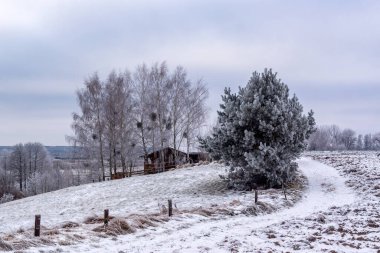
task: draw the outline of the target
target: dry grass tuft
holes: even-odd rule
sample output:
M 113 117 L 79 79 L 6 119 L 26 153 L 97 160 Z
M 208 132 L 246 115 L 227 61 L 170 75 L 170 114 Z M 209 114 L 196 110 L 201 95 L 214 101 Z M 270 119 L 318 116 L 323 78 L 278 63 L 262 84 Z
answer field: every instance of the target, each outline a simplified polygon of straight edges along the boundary
M 54 245 L 54 242 L 46 238 L 37 238 L 33 237 L 30 235 L 29 235 L 25 237 L 26 238 L 16 240 L 12 242 L 12 246 L 14 250 L 23 250 L 27 249 L 31 247 L 48 246 Z
M 104 218 L 99 216 L 89 216 L 91 217 L 87 217 L 84 222 L 86 224 L 95 224 L 104 223 Z M 116 217 L 110 216 L 109 215 L 109 220 L 111 220 L 115 218 Z
M 276 209 L 276 207 L 270 204 L 259 201 L 256 204 L 248 207 L 241 213 L 243 213 L 247 215 L 255 215 L 255 216 L 259 214 L 266 214 L 274 212 Z
M 14 248 L 8 243 L 2 240 L 2 238 L 0 238 L 0 250 L 9 251 L 14 250 Z
M 8 234 L 4 235 L 2 239 L 5 241 L 9 241 L 15 239 L 15 235 L 13 234 Z
M 43 236 L 51 236 L 60 234 L 60 231 L 57 229 L 50 229 L 46 230 L 43 230 L 42 233 Z
M 65 228 L 75 228 L 80 226 L 78 223 L 74 222 L 67 222 L 65 223 L 60 227 Z
M 148 215 L 149 219 L 153 222 L 165 222 L 169 221 L 169 216 L 168 218 L 167 214 L 160 214 L 156 213 L 158 214 L 150 214 Z M 173 211 L 174 213 L 174 210 Z
M 130 220 L 131 220 L 133 227 L 141 229 L 152 226 L 157 226 L 155 222 L 159 221 L 158 220 L 155 216 L 154 221 L 148 216 L 144 215 L 131 215 L 127 218 Z
M 104 232 L 108 235 L 115 236 L 119 235 L 123 235 L 135 232 L 135 229 L 127 223 L 124 219 L 116 218 L 109 222 L 110 223 L 106 226 L 99 226 L 92 230 L 95 232 Z
M 222 207 L 218 207 L 215 209 L 215 213 L 223 215 L 233 216 L 234 214 L 234 210 L 227 208 Z
M 90 216 L 92 217 L 87 217 L 84 222 L 86 224 L 94 224 L 103 223 L 104 221 L 104 219 L 98 216 Z
M 0 252 L 5 251 L 22 251 L 32 247 L 50 246 L 55 245 L 52 238 L 56 235 L 60 234 L 59 229 L 48 229 L 44 228 L 41 237 L 35 237 L 32 230 L 20 230 L 15 233 L 11 235 L 8 235 L 2 239 L 0 237 Z M 5 238 L 6 242 L 3 240 Z

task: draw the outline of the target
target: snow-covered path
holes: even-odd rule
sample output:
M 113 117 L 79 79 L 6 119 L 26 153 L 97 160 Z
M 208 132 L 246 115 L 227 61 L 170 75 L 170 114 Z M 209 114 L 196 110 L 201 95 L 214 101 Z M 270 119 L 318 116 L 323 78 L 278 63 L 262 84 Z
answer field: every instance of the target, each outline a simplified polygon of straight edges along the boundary
M 168 222 L 157 227 L 149 228 L 130 235 L 120 236 L 116 239 L 102 239 L 97 243 L 90 245 L 76 245 L 62 248 L 66 251 L 86 252 L 232 252 L 256 252 L 251 250 L 260 248 L 260 245 L 265 246 L 267 239 L 256 235 L 256 231 L 264 229 L 269 226 L 279 224 L 284 221 L 302 219 L 320 211 L 324 211 L 333 206 L 341 206 L 352 203 L 355 199 L 355 195 L 349 188 L 345 186 L 345 179 L 339 175 L 337 171 L 333 168 L 307 158 L 302 158 L 298 161 L 300 170 L 305 174 L 309 182 L 308 188 L 303 199 L 293 207 L 272 214 L 254 217 L 249 217 L 241 215 L 214 220 L 208 219 L 173 219 Z

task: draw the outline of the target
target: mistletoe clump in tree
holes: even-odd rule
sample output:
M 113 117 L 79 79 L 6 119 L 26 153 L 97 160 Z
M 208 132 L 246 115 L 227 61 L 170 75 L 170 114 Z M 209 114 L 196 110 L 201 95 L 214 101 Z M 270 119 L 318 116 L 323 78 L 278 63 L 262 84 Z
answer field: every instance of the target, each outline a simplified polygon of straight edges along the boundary
M 312 110 L 307 116 L 303 115 L 303 109 L 296 96 L 289 98 L 289 88 L 270 70 L 266 70 L 262 74 L 254 72 L 246 87 L 240 88 L 238 94 L 232 94 L 229 88 L 225 88 L 225 94 L 221 97 L 224 103 L 220 105 L 221 109 L 218 113 L 218 124 L 213 130 L 212 135 L 200 140 L 202 146 L 208 150 L 213 158 L 223 160 L 232 167 L 227 179 L 232 187 L 239 189 L 251 189 L 254 184 L 264 184 L 269 187 L 276 187 L 283 186 L 294 179 L 297 166 L 295 160 L 306 147 L 306 141 L 314 130 L 315 124 Z

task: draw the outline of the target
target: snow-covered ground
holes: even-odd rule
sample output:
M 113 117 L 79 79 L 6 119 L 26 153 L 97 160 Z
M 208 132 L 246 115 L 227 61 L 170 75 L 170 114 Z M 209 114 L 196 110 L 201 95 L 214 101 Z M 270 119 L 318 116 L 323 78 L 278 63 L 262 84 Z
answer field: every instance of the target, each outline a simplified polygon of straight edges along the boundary
M 172 199 L 175 208 L 174 217 L 169 223 L 177 219 L 187 222 L 193 220 L 201 221 L 209 217 L 213 219 L 224 218 L 228 215 L 236 215 L 244 213 L 254 214 L 271 212 L 283 207 L 293 205 L 300 197 L 302 189 L 292 188 L 288 193 L 288 201 L 284 198 L 281 190 L 260 191 L 258 206 L 254 204 L 254 192 L 227 191 L 226 185 L 219 176 L 226 173 L 227 167 L 216 163 L 214 164 L 190 167 L 153 175 L 139 176 L 118 180 L 84 185 L 68 188 L 7 203 L 0 205 L 0 238 L 6 244 L 14 249 L 24 249 L 34 245 L 69 244 L 88 239 L 88 242 L 97 241 L 102 234 L 93 232 L 99 224 L 88 224 L 83 222 L 89 218 L 100 218 L 104 210 L 109 208 L 111 216 L 121 218 L 130 223 L 136 223 L 136 218 L 141 224 L 141 218 L 150 220 L 145 222 L 150 224 L 153 220 L 159 222 L 160 226 L 168 219 L 167 214 L 161 212 L 166 208 L 168 199 Z M 41 238 L 33 238 L 32 229 L 35 214 L 41 214 L 43 229 Z M 68 229 L 68 222 L 75 222 L 75 229 L 70 224 Z M 0 240 L 0 251 L 2 244 Z
M 0 205 L 0 233 L 15 231 L 21 227 L 25 229 L 34 225 L 34 214 L 41 214 L 44 225 L 48 227 L 60 225 L 67 221 L 81 222 L 87 217 L 101 215 L 104 209 L 109 209 L 112 216 L 124 216 L 130 213 L 144 214 L 159 211 L 159 204 L 166 204 L 170 197 L 179 209 L 193 208 L 205 205 L 210 201 L 225 202 L 236 199 L 240 199 L 245 202 L 252 197 L 238 192 L 232 194 L 225 192 L 223 183 L 217 174 L 224 174 L 226 168 L 217 164 L 208 166 L 192 167 L 153 175 L 137 176 L 120 180 L 89 184 L 64 189 L 19 200 Z
M 337 249 L 336 252 L 380 252 L 380 153 L 364 151 L 360 152 L 356 151 L 350 152 L 315 152 L 307 154 L 312 158 L 334 167 L 338 170 L 340 174 L 347 177 L 346 185 L 355 191 L 358 196 L 355 202 L 347 206 L 340 207 L 336 206 L 331 207 L 328 211 L 321 214 L 325 217 L 325 224 L 321 224 L 316 224 L 308 220 L 303 223 L 304 226 L 313 227 L 314 231 L 314 235 L 308 239 L 319 245 L 327 245 L 323 248 Z M 296 233 L 291 233 L 286 236 L 292 236 Z M 306 244 L 300 243 L 301 247 Z M 330 224 L 326 229 L 326 224 Z
M 296 250 L 305 252 L 377 252 L 379 234 L 371 234 L 371 241 L 364 242 L 358 246 L 353 239 L 360 239 L 353 227 L 347 224 L 345 213 L 356 214 L 362 212 L 363 220 L 375 228 L 379 223 L 379 216 L 371 217 L 365 215 L 366 211 L 355 211 L 354 207 L 359 203 L 368 204 L 363 196 L 353 193 L 361 180 L 354 180 L 355 176 L 338 168 L 340 175 L 336 169 L 307 158 L 303 158 L 298 161 L 300 170 L 307 177 L 308 185 L 301 200 L 292 205 L 299 197 L 299 190 L 289 191 L 289 201 L 285 200 L 281 192 L 276 190 L 260 191 L 260 203 L 254 205 L 252 192 L 228 192 L 218 176 L 225 168 L 219 165 L 202 166 L 178 170 L 156 175 L 130 178 L 113 182 L 107 182 L 81 186 L 31 198 L 0 205 L 0 222 L 6 226 L 0 226 L 0 233 L 3 233 L 3 243 L 16 246 L 26 241 L 31 247 L 23 252 L 292 252 Z M 161 218 L 165 215 L 154 216 L 157 222 L 143 226 L 132 233 L 116 236 L 106 231 L 96 232 L 92 231 L 100 224 L 82 224 L 83 220 L 89 216 L 100 215 L 105 208 L 110 208 L 112 215 L 123 217 L 133 225 L 133 220 L 128 219 L 128 215 L 133 214 L 145 215 L 148 220 L 149 215 L 159 211 L 158 203 L 165 204 L 168 198 L 172 198 L 177 207 L 175 215 L 171 218 Z M 42 213 L 44 225 L 50 228 L 55 227 L 39 241 L 28 240 L 28 229 L 33 221 L 34 213 Z M 250 214 L 252 209 L 263 213 L 273 211 L 272 213 L 255 216 Z M 78 222 L 74 227 L 61 225 L 68 221 Z M 26 230 L 13 233 L 22 225 Z M 349 188 L 345 183 L 348 178 L 351 183 Z M 378 170 L 371 167 L 368 174 Z M 313 154 L 314 158 L 328 160 Z M 379 209 L 374 204 L 371 209 Z M 60 203 L 53 204 L 58 198 Z M 368 197 L 372 201 L 376 201 L 372 197 Z M 38 205 L 39 200 L 45 202 Z M 70 199 L 75 197 L 75 203 Z M 58 222 L 62 227 L 57 227 Z

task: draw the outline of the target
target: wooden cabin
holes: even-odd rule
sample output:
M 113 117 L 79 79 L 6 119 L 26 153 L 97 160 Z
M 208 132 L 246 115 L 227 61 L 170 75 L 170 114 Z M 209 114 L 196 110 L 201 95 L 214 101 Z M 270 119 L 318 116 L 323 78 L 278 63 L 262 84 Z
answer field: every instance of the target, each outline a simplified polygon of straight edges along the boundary
M 169 170 L 170 169 L 175 168 L 176 165 L 181 164 L 186 161 L 187 154 L 183 152 L 170 147 L 165 147 L 167 148 L 160 149 L 150 152 L 147 156 L 148 162 L 144 162 L 144 174 L 152 174 Z M 176 155 L 176 162 L 175 159 L 175 153 Z M 163 157 L 163 161 L 161 160 Z
M 206 152 L 189 152 L 189 162 L 192 163 L 198 163 L 202 161 L 209 161 L 210 159 L 209 154 Z

